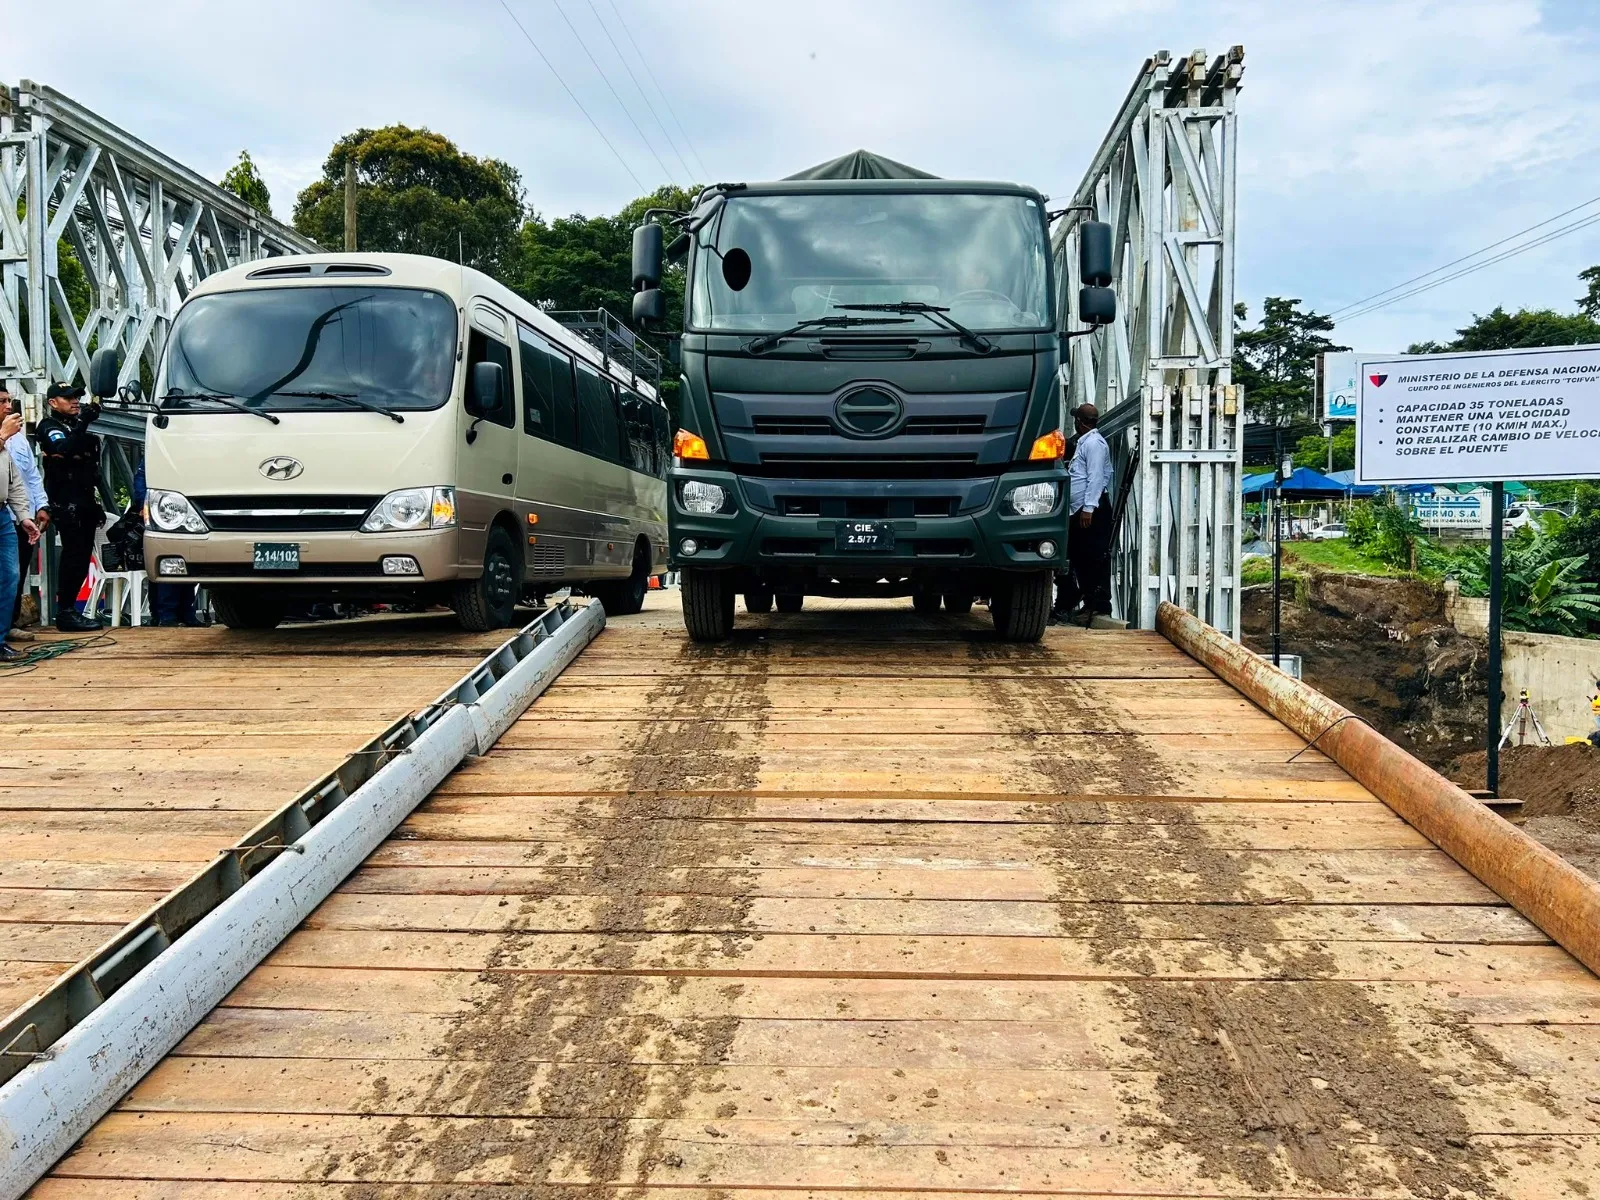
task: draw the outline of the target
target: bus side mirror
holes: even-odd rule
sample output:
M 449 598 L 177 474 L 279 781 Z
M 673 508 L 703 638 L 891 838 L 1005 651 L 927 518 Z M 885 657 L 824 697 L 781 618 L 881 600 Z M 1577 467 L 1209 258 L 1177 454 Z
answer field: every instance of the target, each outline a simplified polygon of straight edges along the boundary
M 641 326 L 662 322 L 666 315 L 666 305 L 664 293 L 656 286 L 635 293 L 632 302 L 632 316 L 634 321 Z
M 1106 222 L 1083 222 L 1079 227 L 1079 262 L 1081 283 L 1095 287 L 1108 287 L 1112 282 L 1113 262 L 1111 226 Z
M 1116 299 L 1114 291 L 1110 287 L 1098 286 L 1085 286 L 1079 290 L 1078 311 L 1079 319 L 1087 325 L 1097 327 L 1109 324 L 1116 318 Z
M 92 356 L 89 375 L 89 389 L 92 395 L 103 399 L 117 395 L 117 382 L 120 364 L 118 350 L 114 347 L 101 347 Z
M 632 281 L 635 288 L 654 289 L 660 284 L 663 268 L 663 230 L 660 225 L 652 222 L 636 227 L 633 232 L 632 253 Z
M 673 337 L 668 340 L 667 349 L 668 360 L 673 366 L 682 368 L 682 337 Z
M 473 365 L 471 379 L 472 391 L 479 414 L 489 416 L 499 412 L 503 404 L 504 378 L 502 366 L 496 362 L 482 361 Z

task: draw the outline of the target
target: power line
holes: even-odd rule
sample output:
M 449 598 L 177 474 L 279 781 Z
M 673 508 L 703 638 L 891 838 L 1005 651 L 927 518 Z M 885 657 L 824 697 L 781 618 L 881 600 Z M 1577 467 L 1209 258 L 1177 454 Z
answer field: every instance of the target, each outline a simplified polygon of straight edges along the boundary
M 606 136 L 603 131 L 531 36 L 505 0 L 499 0 L 500 4 L 525 38 L 591 125 L 597 134 L 643 193 L 647 190 L 643 182 L 621 154 Z
M 566 14 L 558 0 L 551 0 L 551 3 L 571 31 L 591 63 L 656 161 L 669 182 L 673 181 L 671 172 L 626 105 L 584 40 Z
M 709 182 L 712 176 L 689 136 L 685 127 L 673 108 L 668 97 L 650 67 L 648 58 L 642 54 L 626 21 L 623 17 L 614 0 L 607 0 L 611 8 L 640 61 L 660 96 L 695 161 L 700 166 L 702 182 Z
M 671 134 L 666 128 L 653 104 L 643 89 L 637 76 L 600 15 L 592 0 L 586 0 L 589 9 L 627 72 L 637 91 L 675 156 L 683 167 L 687 179 L 693 182 L 694 172 L 681 152 Z

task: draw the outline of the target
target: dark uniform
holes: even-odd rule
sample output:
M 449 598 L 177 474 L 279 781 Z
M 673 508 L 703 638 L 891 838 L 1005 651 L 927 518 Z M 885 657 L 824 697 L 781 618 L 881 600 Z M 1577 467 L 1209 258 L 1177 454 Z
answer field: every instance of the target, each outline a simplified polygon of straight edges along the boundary
M 57 531 L 61 546 L 56 597 L 58 628 L 73 631 L 98 627 L 98 622 L 79 617 L 76 610 L 77 597 L 87 576 L 97 529 L 105 522 L 105 513 L 95 494 L 99 478 L 100 439 L 89 431 L 89 425 L 100 415 L 100 406 L 91 403 L 82 405 L 76 417 L 51 411 L 37 426 L 39 455 L 52 517 L 51 528 Z M 48 398 L 81 396 L 81 389 L 52 384 Z

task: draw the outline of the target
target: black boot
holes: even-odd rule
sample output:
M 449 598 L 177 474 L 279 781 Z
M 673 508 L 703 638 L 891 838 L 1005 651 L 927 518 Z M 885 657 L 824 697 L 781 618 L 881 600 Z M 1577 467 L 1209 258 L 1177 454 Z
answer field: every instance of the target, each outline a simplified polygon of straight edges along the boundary
M 64 609 L 58 614 L 56 625 L 58 631 L 66 633 L 99 632 L 102 627 L 98 621 L 88 619 L 83 617 L 74 610 Z

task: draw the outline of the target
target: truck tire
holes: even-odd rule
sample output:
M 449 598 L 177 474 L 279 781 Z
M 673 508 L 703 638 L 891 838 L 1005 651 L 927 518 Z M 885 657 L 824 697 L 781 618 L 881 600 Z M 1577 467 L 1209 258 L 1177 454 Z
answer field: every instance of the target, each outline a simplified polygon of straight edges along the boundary
M 940 593 L 930 588 L 918 587 L 912 593 L 913 608 L 918 614 L 927 615 L 936 615 L 940 612 L 941 597 Z
M 781 613 L 798 613 L 802 611 L 804 602 L 804 594 L 778 593 L 775 598 L 777 610 Z
M 602 604 L 608 616 L 635 615 L 642 610 L 649 587 L 649 576 L 650 564 L 648 551 L 639 546 L 635 551 L 632 570 L 628 579 L 596 585 L 591 592 Z
M 997 633 L 1001 640 L 1009 642 L 1039 642 L 1047 626 L 1052 599 L 1053 575 L 1050 571 L 1036 571 L 1011 576 L 996 585 L 991 610 Z
M 731 635 L 734 622 L 734 591 L 728 575 L 722 572 L 691 568 L 684 570 L 682 577 L 682 605 L 686 630 L 693 641 L 705 643 L 724 641 Z
M 258 587 L 223 587 L 208 588 L 211 603 L 218 622 L 232 629 L 243 630 L 269 630 L 278 626 L 287 614 L 287 601 L 273 589 Z
M 520 595 L 522 570 L 517 548 L 504 529 L 497 526 L 490 530 L 485 546 L 483 568 L 478 578 L 457 583 L 453 593 L 451 605 L 463 630 L 479 632 L 508 627 L 514 620 L 516 603 Z
M 974 603 L 974 597 L 970 594 L 944 593 L 943 598 L 943 603 L 945 611 L 953 615 L 964 615 L 970 613 Z
M 760 587 L 744 593 L 744 604 L 747 612 L 753 614 L 764 614 L 771 611 L 774 601 L 774 594 L 770 588 Z

